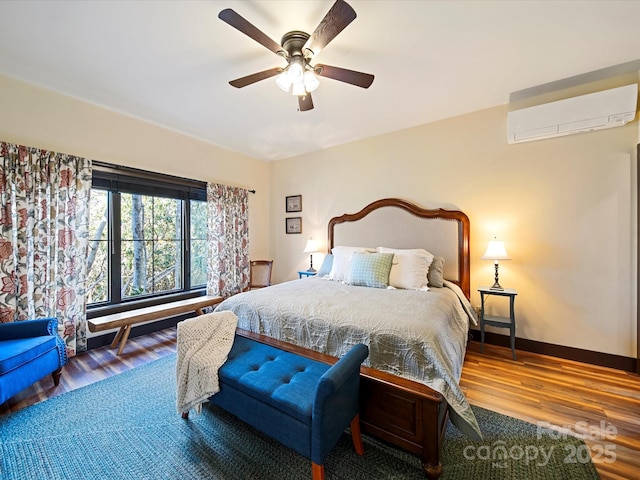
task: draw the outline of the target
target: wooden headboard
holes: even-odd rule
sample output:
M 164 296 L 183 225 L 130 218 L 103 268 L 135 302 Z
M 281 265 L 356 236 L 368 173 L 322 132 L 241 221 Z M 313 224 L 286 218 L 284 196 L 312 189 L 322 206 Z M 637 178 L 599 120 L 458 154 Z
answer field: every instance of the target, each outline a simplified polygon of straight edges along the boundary
M 424 209 L 407 201 L 395 198 L 388 198 L 375 201 L 354 214 L 346 214 L 330 219 L 328 226 L 328 243 L 329 253 L 335 245 L 350 246 L 404 248 L 424 248 L 436 256 L 445 258 L 444 277 L 460 286 L 465 295 L 470 299 L 470 254 L 469 250 L 470 224 L 466 214 L 458 210 Z

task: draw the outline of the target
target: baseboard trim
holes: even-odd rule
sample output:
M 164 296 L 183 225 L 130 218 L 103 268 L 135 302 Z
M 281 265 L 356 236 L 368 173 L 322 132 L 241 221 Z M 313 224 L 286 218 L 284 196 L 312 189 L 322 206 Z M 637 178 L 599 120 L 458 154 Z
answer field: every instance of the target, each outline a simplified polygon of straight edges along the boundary
M 570 360 L 636 373 L 636 364 L 637 360 L 634 358 L 576 348 L 526 339 L 516 337 L 516 349 L 533 353 L 548 355 Z M 509 336 L 485 331 L 485 343 L 501 346 L 510 347 Z M 471 329 L 470 331 L 473 340 L 480 341 L 480 330 Z

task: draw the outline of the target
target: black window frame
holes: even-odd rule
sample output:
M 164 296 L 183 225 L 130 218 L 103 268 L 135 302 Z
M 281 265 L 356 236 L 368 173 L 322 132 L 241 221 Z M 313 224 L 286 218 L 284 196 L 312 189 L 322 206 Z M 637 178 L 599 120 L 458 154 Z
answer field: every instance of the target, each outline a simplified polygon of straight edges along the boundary
M 117 279 L 116 283 L 110 280 L 110 293 L 108 301 L 87 305 L 87 317 L 90 318 L 194 297 L 206 294 L 206 286 L 190 287 L 191 277 L 189 248 L 191 241 L 190 206 L 189 200 L 206 201 L 207 183 L 200 181 L 99 162 L 93 162 L 92 181 L 92 189 L 106 190 L 111 193 L 109 205 L 109 225 L 108 230 L 110 257 L 109 266 L 111 279 Z M 121 223 L 120 210 L 120 193 L 145 195 L 183 200 L 182 214 L 184 237 L 182 248 L 183 261 L 182 266 L 183 286 L 181 290 L 124 299 L 121 296 L 120 227 Z

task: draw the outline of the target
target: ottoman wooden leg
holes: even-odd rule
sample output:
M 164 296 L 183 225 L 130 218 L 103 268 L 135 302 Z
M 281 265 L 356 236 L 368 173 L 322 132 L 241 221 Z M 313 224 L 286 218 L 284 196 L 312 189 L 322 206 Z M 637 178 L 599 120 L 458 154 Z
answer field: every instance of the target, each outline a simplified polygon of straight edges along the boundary
M 356 452 L 360 455 L 364 455 L 364 450 L 361 433 L 359 417 L 358 413 L 351 422 L 350 427 L 352 439 L 353 444 Z

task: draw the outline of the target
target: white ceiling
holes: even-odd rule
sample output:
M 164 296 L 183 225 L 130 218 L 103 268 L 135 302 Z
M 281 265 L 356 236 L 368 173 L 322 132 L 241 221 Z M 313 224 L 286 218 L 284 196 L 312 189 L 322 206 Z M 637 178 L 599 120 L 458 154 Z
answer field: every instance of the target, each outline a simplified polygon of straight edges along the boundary
M 313 61 L 374 74 L 376 80 L 368 90 L 324 78 L 313 96 L 315 110 L 298 113 L 296 98 L 279 90 L 272 78 L 241 89 L 232 88 L 227 81 L 283 64 L 284 60 L 217 18 L 220 9 L 232 8 L 277 42 L 289 30 L 312 32 L 332 5 L 334 0 L 277 1 L 259 0 L 172 1 L 0 1 L 0 73 L 157 124 L 259 159 L 275 160 L 506 103 L 511 92 L 640 59 L 640 1 L 488 1 L 348 0 L 359 16 L 316 57 Z

